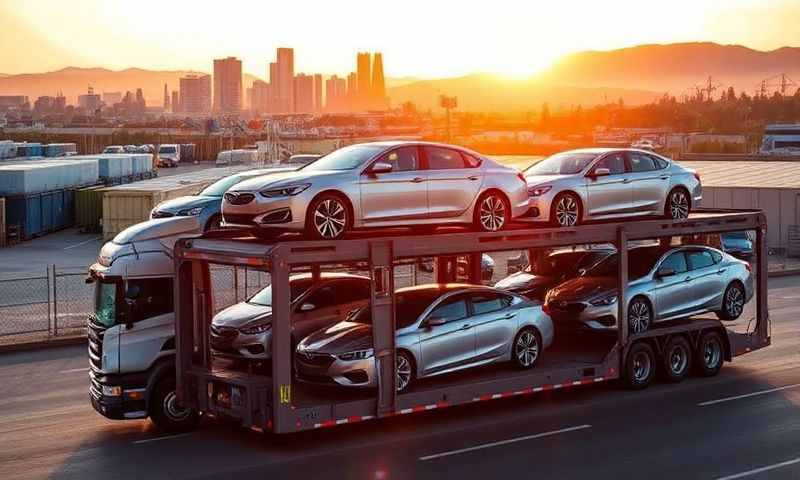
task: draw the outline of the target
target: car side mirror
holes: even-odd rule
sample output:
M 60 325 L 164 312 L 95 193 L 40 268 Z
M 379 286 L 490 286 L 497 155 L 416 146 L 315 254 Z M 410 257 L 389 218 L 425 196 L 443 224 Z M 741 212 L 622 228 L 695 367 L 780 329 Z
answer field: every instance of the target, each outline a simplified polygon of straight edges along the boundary
M 370 174 L 390 173 L 393 169 L 392 165 L 388 163 L 384 162 L 377 162 L 372 165 L 369 171 Z
M 440 326 L 446 324 L 446 319 L 441 317 L 432 317 L 427 320 L 426 325 L 427 327 Z
M 672 276 L 676 274 L 675 270 L 673 268 L 669 267 L 662 267 L 657 271 L 657 275 L 660 279 L 661 278 Z
M 611 175 L 610 174 L 610 169 L 602 167 L 598 167 L 600 168 L 596 168 L 591 172 L 590 176 L 594 178 Z
M 309 303 L 303 303 L 300 308 L 301 313 L 302 312 L 307 312 L 312 311 L 316 309 L 316 305 Z

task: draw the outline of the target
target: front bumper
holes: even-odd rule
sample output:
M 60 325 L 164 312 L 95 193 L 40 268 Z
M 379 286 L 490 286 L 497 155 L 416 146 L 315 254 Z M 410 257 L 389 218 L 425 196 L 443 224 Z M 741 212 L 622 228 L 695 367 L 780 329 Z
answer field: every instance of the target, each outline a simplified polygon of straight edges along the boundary
M 217 356 L 235 359 L 264 360 L 271 358 L 271 329 L 258 334 L 245 334 L 231 327 L 223 328 L 212 326 L 211 331 L 210 340 L 212 352 Z
M 375 370 L 375 357 L 365 359 L 348 361 L 340 359 L 334 355 L 321 353 L 312 353 L 310 358 L 304 353 L 296 352 L 294 364 L 298 380 L 307 383 L 350 387 L 369 388 L 377 387 L 377 382 Z
M 107 418 L 116 420 L 137 419 L 147 418 L 147 401 L 148 395 L 147 388 L 148 374 L 144 373 L 112 375 L 103 374 L 91 368 L 89 375 L 90 380 L 89 395 L 91 404 L 96 411 Z M 103 387 L 121 387 L 121 395 L 107 395 L 103 393 Z
M 548 313 L 555 324 L 564 327 L 574 329 L 603 330 L 616 330 L 617 326 L 617 302 L 609 305 L 596 306 L 584 301 L 566 301 L 566 303 L 560 302 L 552 302 L 548 303 Z
M 527 211 L 519 220 L 529 222 L 549 222 L 550 218 L 551 206 L 557 192 L 552 189 L 550 191 L 543 195 L 528 198 Z
M 222 208 L 222 225 L 226 227 L 246 228 L 250 229 L 257 228 L 269 230 L 302 232 L 305 228 L 306 210 L 314 195 L 307 190 L 297 195 L 275 198 L 265 198 L 257 192 L 245 192 L 253 194 L 255 198 L 248 203 L 241 205 L 236 205 L 224 200 Z

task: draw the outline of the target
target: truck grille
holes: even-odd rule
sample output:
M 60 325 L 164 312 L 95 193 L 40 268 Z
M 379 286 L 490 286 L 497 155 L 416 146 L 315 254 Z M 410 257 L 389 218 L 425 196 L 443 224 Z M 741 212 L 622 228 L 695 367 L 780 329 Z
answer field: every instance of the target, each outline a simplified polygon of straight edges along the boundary
M 255 196 L 251 193 L 226 192 L 224 196 L 226 201 L 233 205 L 244 205 L 249 203 L 255 199 Z
M 98 371 L 102 371 L 102 351 L 104 334 L 107 328 L 97 323 L 90 318 L 87 323 L 88 347 L 88 352 L 91 369 Z

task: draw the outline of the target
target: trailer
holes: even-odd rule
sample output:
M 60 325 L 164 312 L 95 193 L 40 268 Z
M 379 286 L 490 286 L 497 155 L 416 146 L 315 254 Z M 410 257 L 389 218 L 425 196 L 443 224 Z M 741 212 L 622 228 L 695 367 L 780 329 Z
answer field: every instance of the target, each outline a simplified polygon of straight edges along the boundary
M 287 237 L 268 244 L 241 231 L 213 231 L 196 238 L 178 240 L 174 246 L 176 327 L 176 393 L 179 404 L 210 417 L 228 417 L 253 430 L 281 433 L 303 431 L 559 389 L 572 388 L 620 379 L 634 388 L 645 388 L 653 377 L 639 378 L 644 361 L 650 369 L 666 357 L 665 349 L 679 336 L 697 352 L 713 338 L 721 342 L 725 360 L 771 345 L 767 301 L 766 223 L 764 213 L 754 210 L 697 210 L 686 220 L 661 219 L 583 225 L 572 228 L 521 228 L 493 233 L 464 232 L 392 236 L 381 233 L 352 234 L 349 239 L 334 241 L 309 241 Z M 458 256 L 469 258 L 469 281 L 480 283 L 483 252 L 526 251 L 532 256 L 543 249 L 586 244 L 614 244 L 618 253 L 617 327 L 611 334 L 560 338 L 557 326 L 555 347 L 547 351 L 532 370 L 514 370 L 495 365 L 429 378 L 398 394 L 396 390 L 395 305 L 396 266 L 414 264 L 421 258 L 434 257 L 436 282 L 452 282 L 458 273 Z M 654 325 L 642 334 L 630 334 L 627 320 L 628 250 L 630 242 L 653 241 L 669 243 L 677 239 L 742 230 L 755 231 L 755 317 L 734 327 L 708 315 Z M 324 269 L 346 266 L 366 270 L 372 279 L 371 300 L 373 347 L 378 385 L 377 389 L 347 390 L 309 385 L 294 378 L 290 337 L 293 312 L 289 300 L 289 275 L 298 271 L 310 271 L 316 279 Z M 209 338 L 211 318 L 221 305 L 215 305 L 215 288 L 209 273 L 213 265 L 244 266 L 269 273 L 272 291 L 272 359 L 262 370 L 239 368 L 212 354 Z M 714 376 L 719 369 L 704 373 Z

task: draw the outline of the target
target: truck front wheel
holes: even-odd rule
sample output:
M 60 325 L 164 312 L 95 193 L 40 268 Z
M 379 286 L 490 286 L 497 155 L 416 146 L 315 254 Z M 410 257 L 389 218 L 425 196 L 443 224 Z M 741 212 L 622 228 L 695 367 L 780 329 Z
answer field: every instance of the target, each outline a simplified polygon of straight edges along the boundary
M 149 415 L 156 426 L 165 431 L 169 432 L 178 433 L 191 431 L 197 426 L 199 419 L 197 412 L 189 409 L 182 408 L 177 402 L 175 379 L 171 376 L 167 376 L 159 380 L 156 385 L 149 403 Z

